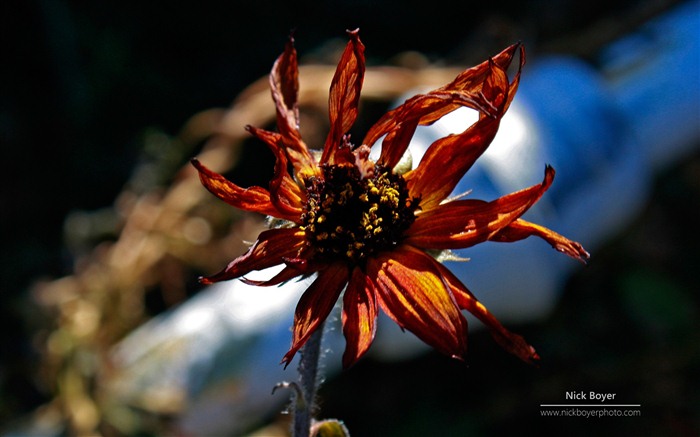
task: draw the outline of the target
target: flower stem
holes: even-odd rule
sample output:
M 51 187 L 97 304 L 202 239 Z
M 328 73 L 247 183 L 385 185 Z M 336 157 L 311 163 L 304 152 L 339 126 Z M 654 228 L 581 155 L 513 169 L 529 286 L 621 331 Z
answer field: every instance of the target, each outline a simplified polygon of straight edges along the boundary
M 315 407 L 315 399 L 317 387 L 317 381 L 318 365 L 320 357 L 320 348 L 324 327 L 322 323 L 309 338 L 301 350 L 301 356 L 298 368 L 299 378 L 299 383 L 301 387 L 301 398 L 297 395 L 293 425 L 293 437 L 308 437 L 310 432 L 311 422 L 313 411 Z

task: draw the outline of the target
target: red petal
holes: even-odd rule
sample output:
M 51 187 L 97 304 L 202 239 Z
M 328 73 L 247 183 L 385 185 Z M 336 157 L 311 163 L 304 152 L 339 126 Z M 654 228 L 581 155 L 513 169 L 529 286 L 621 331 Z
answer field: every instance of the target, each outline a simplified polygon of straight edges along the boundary
M 512 101 L 516 94 L 519 85 L 522 69 L 525 65 L 526 59 L 525 51 L 523 45 L 513 45 L 513 51 L 516 46 L 520 47 L 519 54 L 520 60 L 517 72 L 516 73 L 508 88 L 507 98 L 502 110 L 505 113 L 508 109 Z M 508 55 L 503 53 L 498 57 L 493 59 L 495 63 L 500 64 L 505 71 L 510 64 L 513 55 Z
M 285 153 L 281 134 L 260 129 L 250 126 L 246 126 L 247 130 L 256 137 L 266 143 L 275 156 L 276 160 L 274 171 L 274 176 L 270 183 L 271 201 L 280 213 L 284 215 L 287 219 L 298 223 L 303 209 L 302 205 L 305 198 L 305 194 L 291 176 L 288 171 L 287 167 L 288 161 Z
M 297 258 L 306 247 L 306 238 L 305 231 L 295 228 L 281 228 L 268 230 L 261 233 L 253 246 L 243 255 L 235 259 L 222 271 L 212 276 L 200 278 L 200 282 L 207 284 L 240 277 L 254 270 L 261 270 L 284 263 L 284 258 Z
M 521 216 L 533 205 L 538 201 L 551 184 L 555 173 L 553 167 L 547 166 L 545 170 L 545 175 L 542 183 L 502 197 L 490 202 L 475 200 L 459 200 L 439 205 L 433 209 L 420 214 L 407 232 L 406 243 L 426 249 L 449 249 L 469 247 L 487 240 Z
M 377 311 L 376 291 L 374 282 L 357 266 L 353 271 L 351 278 L 343 299 L 342 322 L 343 332 L 346 339 L 346 347 L 343 357 L 343 367 L 347 368 L 353 365 L 369 348 L 375 336 Z
M 476 298 L 447 268 L 436 261 L 433 261 L 458 304 L 461 309 L 467 310 L 475 316 L 489 328 L 490 332 L 495 340 L 506 350 L 528 363 L 533 363 L 540 359 L 532 346 L 527 343 L 522 336 L 512 333 L 505 328 Z
M 331 84 L 329 100 L 330 131 L 326 139 L 320 163 L 334 163 L 334 156 L 336 151 L 342 143 L 342 138 L 351 128 L 357 117 L 359 100 L 365 72 L 364 46 L 359 38 L 359 29 L 348 32 L 350 39 L 342 55 Z
M 304 293 L 298 302 L 295 313 L 293 329 L 293 339 L 292 346 L 283 358 L 282 362 L 288 365 L 298 350 L 303 346 L 314 331 L 323 323 L 334 306 L 340 294 L 347 283 L 349 274 L 348 267 L 343 263 L 335 263 L 320 272 L 317 278 Z
M 423 252 L 407 246 L 402 246 L 393 251 L 382 254 L 367 262 L 368 276 L 376 281 L 380 305 L 385 312 L 401 327 L 409 330 L 425 342 L 443 353 L 456 358 L 462 358 L 466 352 L 466 332 L 467 324 L 454 299 L 445 286 L 431 258 Z
M 286 214 L 282 214 L 272 203 L 270 197 L 270 193 L 265 189 L 261 187 L 255 186 L 247 188 L 243 188 L 235 184 L 216 172 L 212 171 L 202 164 L 196 159 L 192 159 L 191 162 L 198 171 L 201 182 L 210 192 L 220 199 L 237 208 L 251 212 L 255 212 L 280 218 L 287 219 Z
M 277 111 L 277 122 L 278 128 L 283 135 L 287 136 L 299 136 L 299 113 L 297 103 L 299 86 L 298 73 L 297 53 L 294 47 L 294 41 L 291 36 L 285 47 L 285 51 L 278 57 L 273 66 L 269 79 L 272 95 Z
M 541 238 L 548 242 L 553 248 L 563 253 L 584 263 L 590 258 L 590 254 L 586 251 L 580 243 L 570 240 L 555 232 L 547 228 L 521 219 L 518 219 L 488 239 L 499 242 L 512 242 L 521 240 L 533 235 Z
M 408 185 L 409 191 L 412 196 L 421 198 L 420 207 L 424 210 L 429 210 L 437 205 L 448 196 L 462 177 L 488 147 L 496 134 L 502 117 L 515 92 L 520 72 L 519 70 L 513 84 L 509 84 L 505 68 L 491 59 L 488 64 L 488 70 L 481 86 L 481 92 L 498 110 L 497 114 L 493 117 L 481 113 L 478 121 L 461 133 L 447 136 L 436 141 L 429 147 L 417 168 L 405 175 Z
M 285 47 L 285 51 L 278 57 L 274 64 L 269 77 L 269 81 L 277 115 L 277 126 L 286 146 L 293 165 L 297 173 L 303 168 L 311 168 L 315 167 L 314 161 L 302 139 L 299 130 L 298 92 L 299 88 L 297 54 L 291 36 Z
M 420 208 L 427 210 L 434 208 L 451 193 L 459 181 L 476 160 L 487 148 L 495 136 L 499 127 L 500 119 L 483 117 L 461 134 L 447 136 L 436 141 L 429 147 L 417 168 L 404 175 L 407 182 L 410 195 L 421 199 Z

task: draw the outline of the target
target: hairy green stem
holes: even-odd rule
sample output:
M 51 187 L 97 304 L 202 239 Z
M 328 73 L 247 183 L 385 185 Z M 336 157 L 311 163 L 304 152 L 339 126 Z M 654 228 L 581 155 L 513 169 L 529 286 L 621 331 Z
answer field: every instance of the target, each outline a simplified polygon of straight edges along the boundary
M 318 366 L 321 354 L 321 343 L 324 325 L 322 323 L 309 338 L 301 350 L 301 356 L 298 368 L 301 396 L 296 395 L 296 404 L 294 409 L 293 432 L 293 437 L 308 437 L 310 433 L 311 422 L 314 411 L 318 377 Z

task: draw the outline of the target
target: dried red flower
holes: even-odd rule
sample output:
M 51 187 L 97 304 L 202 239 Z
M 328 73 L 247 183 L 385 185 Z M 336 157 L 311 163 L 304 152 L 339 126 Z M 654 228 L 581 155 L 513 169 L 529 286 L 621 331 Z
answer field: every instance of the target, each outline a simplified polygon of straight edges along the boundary
M 349 367 L 365 353 L 373 342 L 379 308 L 399 325 L 443 353 L 460 359 L 466 352 L 467 321 L 461 311 L 466 309 L 482 321 L 505 349 L 529 363 L 539 358 L 534 349 L 520 336 L 509 332 L 448 269 L 427 252 L 469 247 L 485 241 L 512 242 L 536 235 L 567 255 L 585 261 L 589 256 L 582 246 L 550 230 L 519 218 L 541 197 L 553 181 L 554 169 L 547 165 L 542 183 L 488 202 L 470 199 L 445 201 L 458 182 L 490 144 L 517 89 L 524 60 L 524 49 L 517 43 L 488 60 L 459 74 L 452 82 L 433 91 L 413 97 L 383 116 L 369 131 L 359 147 L 352 146 L 346 135 L 356 120 L 365 67 L 364 48 L 357 30 L 349 32 L 349 39 L 331 83 L 329 101 L 330 129 L 319 159 L 315 158 L 300 136 L 297 102 L 298 69 L 296 52 L 291 39 L 271 70 L 270 84 L 276 108 L 278 133 L 247 126 L 250 133 L 267 144 L 277 158 L 273 177 L 268 189 L 260 187 L 241 188 L 193 159 L 203 185 L 216 196 L 235 207 L 285 220 L 289 224 L 262 232 L 250 249 L 220 272 L 200 280 L 205 284 L 237 278 L 263 286 L 276 285 L 302 275 L 317 273 L 317 277 L 301 297 L 295 312 L 292 346 L 282 360 L 287 364 L 324 321 L 343 292 L 342 327 L 347 343 L 342 365 Z M 401 175 L 393 171 L 406 150 L 417 125 L 428 125 L 461 106 L 477 110 L 480 118 L 463 132 L 439 139 L 431 145 L 416 168 Z M 249 272 L 283 264 L 284 269 L 267 281 L 251 281 L 244 277 Z M 518 50 L 521 63 L 512 81 L 506 71 Z M 369 160 L 370 147 L 384 136 L 378 162 Z

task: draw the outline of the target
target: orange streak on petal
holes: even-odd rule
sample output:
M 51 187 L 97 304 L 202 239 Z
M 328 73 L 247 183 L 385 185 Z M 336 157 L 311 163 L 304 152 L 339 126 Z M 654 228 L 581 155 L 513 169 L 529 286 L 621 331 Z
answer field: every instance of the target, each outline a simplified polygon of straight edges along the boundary
M 368 261 L 368 275 L 376 280 L 380 306 L 401 327 L 407 329 L 436 349 L 450 356 L 461 358 L 466 352 L 466 321 L 457 306 L 453 298 L 443 283 L 439 273 L 428 255 L 409 246 L 403 246 Z
M 348 287 L 343 297 L 342 326 L 343 332 L 346 339 L 346 347 L 343 357 L 343 367 L 347 368 L 354 364 L 369 348 L 375 336 L 378 305 L 376 299 L 376 292 L 374 283 L 361 268 L 357 267 L 353 270 Z
M 331 311 L 344 287 L 348 283 L 349 269 L 345 264 L 337 262 L 319 272 L 317 279 L 312 283 L 299 300 L 295 311 L 292 346 L 283 358 L 282 362 L 288 365 L 292 360 L 297 351 L 303 346 L 314 331 L 320 327 Z

